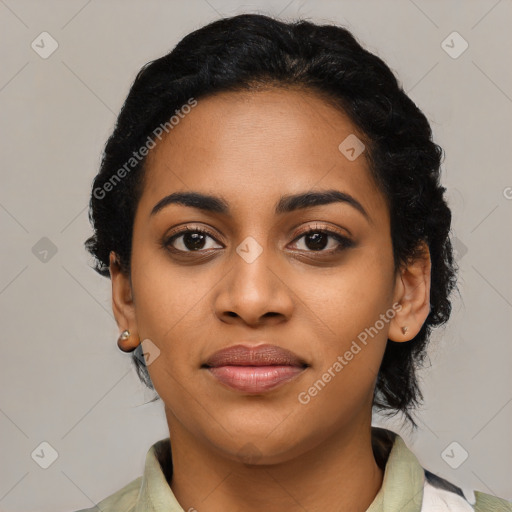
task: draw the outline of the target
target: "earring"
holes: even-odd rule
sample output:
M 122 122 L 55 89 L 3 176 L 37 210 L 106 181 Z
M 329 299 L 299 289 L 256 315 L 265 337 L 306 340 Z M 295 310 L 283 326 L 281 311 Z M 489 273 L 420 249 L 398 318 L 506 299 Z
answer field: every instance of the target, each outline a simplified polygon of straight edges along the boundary
M 119 349 L 124 352 L 131 352 L 136 349 L 136 346 L 132 347 L 126 347 L 124 343 L 124 341 L 125 341 L 130 338 L 130 334 L 131 335 L 129 330 L 124 330 L 119 337 L 117 343 Z
M 403 334 L 405 335 L 407 333 L 408 329 L 408 328 L 409 327 L 405 326 L 401 328 Z

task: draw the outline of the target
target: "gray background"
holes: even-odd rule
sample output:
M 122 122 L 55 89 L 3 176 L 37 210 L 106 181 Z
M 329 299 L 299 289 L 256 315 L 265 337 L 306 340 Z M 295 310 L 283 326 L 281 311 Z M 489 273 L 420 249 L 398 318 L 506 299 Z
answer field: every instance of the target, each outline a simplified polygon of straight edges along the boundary
M 128 355 L 123 355 L 116 346 L 118 331 L 112 315 L 110 281 L 94 273 L 82 243 L 90 233 L 86 207 L 92 179 L 97 171 L 102 149 L 135 74 L 143 64 L 168 52 L 184 35 L 214 19 L 242 12 L 280 13 L 287 20 L 301 15 L 318 22 L 337 22 L 351 29 L 367 48 L 382 57 L 397 74 L 404 87 L 431 121 L 436 140 L 446 151 L 442 178 L 453 210 L 462 299 L 455 299 L 453 316 L 446 328 L 435 333 L 431 348 L 431 365 L 421 373 L 426 404 L 419 413 L 419 430 L 414 433 L 394 422 L 386 424 L 399 430 L 424 466 L 457 484 L 512 499 L 512 447 L 511 324 L 512 290 L 510 218 L 512 208 L 511 143 L 512 99 L 511 37 L 512 5 L 511 0 L 451 1 L 283 1 L 242 3 L 222 0 L 155 1 L 52 1 L 0 0 L 0 87 L 2 159 L 0 201 L 1 246 L 0 295 L 2 357 L 0 364 L 0 511 L 67 511 L 88 507 L 142 474 L 146 452 L 153 442 L 168 435 L 161 401 L 145 404 L 154 395 L 139 382 Z M 30 455 L 45 440 L 59 455 L 48 469 L 42 469 Z M 456 30 L 470 45 L 457 59 L 447 54 L 441 43 Z M 46 30 L 60 46 L 45 60 L 30 45 Z M 446 42 L 458 53 L 463 41 L 451 38 Z M 454 470 L 463 459 L 464 449 L 470 456 Z

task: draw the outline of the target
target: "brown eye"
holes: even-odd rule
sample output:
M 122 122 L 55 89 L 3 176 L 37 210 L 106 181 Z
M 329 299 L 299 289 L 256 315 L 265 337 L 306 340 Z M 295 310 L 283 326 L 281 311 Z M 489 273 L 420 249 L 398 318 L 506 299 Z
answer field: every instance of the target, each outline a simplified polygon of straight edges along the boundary
M 346 237 L 336 232 L 325 229 L 312 228 L 302 234 L 294 240 L 297 241 L 304 239 L 302 243 L 297 245 L 299 245 L 298 250 L 303 250 L 307 252 L 311 252 L 330 253 L 339 251 L 354 245 L 353 241 Z
M 329 235 L 323 232 L 319 232 L 313 233 L 313 232 L 303 236 L 304 240 L 304 243 L 308 249 L 315 250 L 323 250 L 328 245 L 329 241 Z
M 193 229 L 187 229 L 173 235 L 165 240 L 164 244 L 172 250 L 179 252 L 197 252 L 214 248 L 222 248 L 222 246 L 218 247 L 213 247 L 208 243 L 208 239 L 215 240 L 211 234 L 207 231 L 202 229 L 195 228 Z

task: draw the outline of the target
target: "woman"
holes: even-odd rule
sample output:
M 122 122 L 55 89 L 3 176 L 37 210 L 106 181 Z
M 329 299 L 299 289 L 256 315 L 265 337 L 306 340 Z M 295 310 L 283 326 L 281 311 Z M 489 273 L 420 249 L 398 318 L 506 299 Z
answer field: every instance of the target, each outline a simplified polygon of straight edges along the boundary
M 216 21 L 186 36 L 169 54 L 145 66 L 137 75 L 106 147 L 100 171 L 93 183 L 90 214 L 95 233 L 85 244 L 96 259 L 96 271 L 112 280 L 113 308 L 120 330 L 119 349 L 132 353 L 140 377 L 163 400 L 170 435 L 148 449 L 144 474 L 98 504 L 101 511 L 386 511 L 465 511 L 512 510 L 508 502 L 479 492 L 467 497 L 457 487 L 423 469 L 398 435 L 371 426 L 372 408 L 390 414 L 403 413 L 413 424 L 412 411 L 422 399 L 415 373 L 424 356 L 432 328 L 446 322 L 450 315 L 450 293 L 455 285 L 455 269 L 449 235 L 451 215 L 439 182 L 441 150 L 433 141 L 429 122 L 402 90 L 389 68 L 376 56 L 364 50 L 346 29 L 303 21 L 287 24 L 262 15 L 242 15 Z

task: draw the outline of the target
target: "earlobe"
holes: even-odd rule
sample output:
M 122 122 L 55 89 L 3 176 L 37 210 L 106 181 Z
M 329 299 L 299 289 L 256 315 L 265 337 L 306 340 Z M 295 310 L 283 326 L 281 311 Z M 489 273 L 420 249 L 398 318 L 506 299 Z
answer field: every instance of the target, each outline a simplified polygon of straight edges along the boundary
M 430 311 L 431 262 L 429 249 L 426 243 L 422 242 L 415 255 L 408 264 L 402 267 L 396 276 L 394 302 L 400 304 L 400 308 L 391 322 L 388 334 L 389 339 L 396 342 L 404 342 L 413 339 L 421 329 Z
M 129 352 L 135 349 L 139 345 L 133 297 L 129 276 L 123 272 L 117 260 L 115 252 L 111 251 L 109 255 L 109 267 L 112 285 L 112 308 L 117 323 L 122 333 L 118 339 L 118 347 L 125 352 Z

